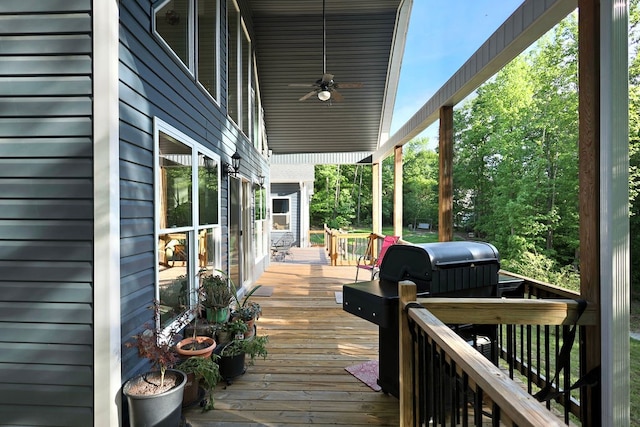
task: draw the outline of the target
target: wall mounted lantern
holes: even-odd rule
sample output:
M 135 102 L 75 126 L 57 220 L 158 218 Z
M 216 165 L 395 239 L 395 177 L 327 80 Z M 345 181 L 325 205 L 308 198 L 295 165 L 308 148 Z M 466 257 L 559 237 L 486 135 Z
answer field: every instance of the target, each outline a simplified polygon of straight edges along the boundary
M 237 151 L 232 155 L 231 160 L 232 158 L 232 164 L 225 163 L 224 166 L 224 173 L 227 175 L 234 176 L 234 177 L 238 175 L 240 166 L 241 158 Z

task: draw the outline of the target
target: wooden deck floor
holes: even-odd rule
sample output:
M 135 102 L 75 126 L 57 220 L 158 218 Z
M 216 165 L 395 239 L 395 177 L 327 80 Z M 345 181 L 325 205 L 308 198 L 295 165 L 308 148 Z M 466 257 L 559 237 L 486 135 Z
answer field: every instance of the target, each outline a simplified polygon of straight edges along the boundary
M 298 262 L 273 263 L 256 283 L 275 287 L 272 296 L 257 298 L 263 309 L 263 314 L 258 323 L 258 333 L 269 335 L 269 357 L 265 360 L 259 360 L 229 386 L 221 383 L 215 391 L 215 410 L 203 413 L 200 408 L 190 408 L 184 412 L 187 422 L 193 427 L 234 426 L 358 426 L 371 425 L 397 426 L 399 422 L 398 400 L 390 395 L 374 391 L 347 372 L 344 367 L 378 358 L 378 330 L 376 326 L 343 311 L 341 304 L 336 303 L 334 291 L 341 291 L 343 284 L 353 282 L 356 267 L 335 267 L 319 264 L 305 264 L 293 253 Z

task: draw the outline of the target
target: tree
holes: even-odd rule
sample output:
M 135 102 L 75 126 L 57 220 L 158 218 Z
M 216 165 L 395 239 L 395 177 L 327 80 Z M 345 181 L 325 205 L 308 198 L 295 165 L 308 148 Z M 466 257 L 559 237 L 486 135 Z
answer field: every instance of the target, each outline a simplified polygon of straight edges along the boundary
M 577 200 L 578 196 L 577 153 L 577 21 L 575 15 L 570 15 L 539 41 L 535 48 L 516 58 L 488 82 L 478 89 L 475 97 L 464 104 L 454 115 L 455 125 L 454 191 L 456 215 L 467 220 L 479 236 L 494 243 L 503 257 L 519 259 L 529 252 L 542 254 L 561 264 L 571 263 L 575 257 L 578 241 Z
M 334 228 L 342 228 L 351 226 L 354 222 L 359 208 L 360 219 L 370 224 L 371 212 L 371 173 L 370 168 L 362 165 L 317 165 L 315 171 L 314 194 L 310 206 L 311 224 L 318 226 L 324 224 Z M 369 183 L 368 185 L 359 184 L 360 182 Z
M 638 196 L 640 185 L 640 59 L 638 55 L 638 51 L 640 36 L 640 13 L 639 0 L 632 0 L 630 5 L 629 14 L 630 27 L 629 36 L 630 43 L 629 50 L 630 55 L 629 74 L 629 191 L 630 234 L 631 238 L 631 265 L 632 295 L 637 299 L 640 295 L 640 202 Z
M 436 225 L 438 217 L 438 182 L 439 176 L 438 155 L 433 151 L 427 148 L 429 138 L 419 138 L 411 141 L 403 147 L 403 220 L 405 224 L 416 224 L 420 222 L 426 222 Z

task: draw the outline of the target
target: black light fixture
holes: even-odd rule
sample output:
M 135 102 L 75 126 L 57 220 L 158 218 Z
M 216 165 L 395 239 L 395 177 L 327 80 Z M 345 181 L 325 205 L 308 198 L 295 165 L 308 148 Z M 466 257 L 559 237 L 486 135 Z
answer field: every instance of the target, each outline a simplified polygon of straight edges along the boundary
M 204 156 L 203 163 L 204 163 L 204 167 L 207 173 L 212 173 L 215 166 L 215 164 L 214 160 L 208 157 Z
M 231 160 L 232 158 L 232 164 L 225 163 L 224 166 L 224 171 L 226 175 L 235 176 L 239 173 L 240 163 L 242 158 L 241 157 L 238 153 L 237 151 L 232 155 Z
M 258 176 L 259 184 L 261 188 L 264 187 L 265 177 L 264 175 L 260 175 Z

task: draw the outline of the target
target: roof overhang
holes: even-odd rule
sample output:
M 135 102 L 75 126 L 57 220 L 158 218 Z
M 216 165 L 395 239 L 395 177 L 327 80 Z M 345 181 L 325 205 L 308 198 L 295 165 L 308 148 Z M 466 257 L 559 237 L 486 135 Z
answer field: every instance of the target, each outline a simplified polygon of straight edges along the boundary
M 326 72 L 334 75 L 335 82 L 362 82 L 364 87 L 338 89 L 344 98 L 341 102 L 332 101 L 322 102 L 314 95 L 303 101 L 298 100 L 313 88 L 293 87 L 289 84 L 312 84 L 323 76 L 323 0 L 306 1 L 294 0 L 270 0 L 266 1 L 250 1 L 255 37 L 253 41 L 256 53 L 259 84 L 269 148 L 275 158 L 280 155 L 304 154 L 306 163 L 326 163 L 335 158 L 337 153 L 364 153 L 363 158 L 378 149 L 381 142 L 388 138 L 412 1 L 408 0 L 326 0 Z

